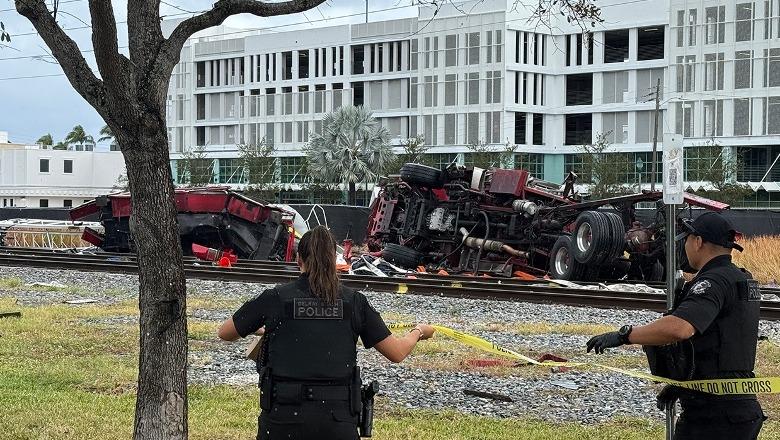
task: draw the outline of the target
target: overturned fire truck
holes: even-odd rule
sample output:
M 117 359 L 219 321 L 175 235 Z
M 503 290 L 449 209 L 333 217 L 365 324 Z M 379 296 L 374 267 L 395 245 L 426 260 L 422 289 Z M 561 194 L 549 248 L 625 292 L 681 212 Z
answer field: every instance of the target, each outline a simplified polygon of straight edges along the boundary
M 369 250 L 380 252 L 386 260 L 407 268 L 425 266 L 430 270 L 444 269 L 456 273 L 489 273 L 510 276 L 519 272 L 538 276 L 548 274 L 551 278 L 579 281 L 628 278 L 655 282 L 663 279 L 665 258 L 663 209 L 658 209 L 655 221 L 644 226 L 636 219 L 636 203 L 653 202 L 661 208 L 662 192 L 645 192 L 599 200 L 585 201 L 575 194 L 576 174 L 570 173 L 561 186 L 534 178 L 525 170 L 468 168 L 452 165 L 441 170 L 420 164 L 408 163 L 400 169 L 400 177 L 382 183 L 378 194 L 372 203 L 367 235 Z M 728 205 L 686 193 L 685 204 L 718 211 L 728 209 Z
M 174 192 L 179 230 L 184 255 L 206 257 L 205 253 L 233 255 L 243 259 L 291 261 L 295 238 L 291 228 L 294 214 L 283 209 L 263 204 L 225 188 L 211 187 L 207 188 L 178 189 Z M 82 239 L 108 252 L 135 252 L 135 247 L 130 230 L 130 217 L 132 209 L 130 194 L 123 192 L 98 197 L 94 200 L 70 210 L 70 218 L 75 221 L 97 214 L 100 222 L 104 228 L 104 234 L 90 228 L 85 228 Z

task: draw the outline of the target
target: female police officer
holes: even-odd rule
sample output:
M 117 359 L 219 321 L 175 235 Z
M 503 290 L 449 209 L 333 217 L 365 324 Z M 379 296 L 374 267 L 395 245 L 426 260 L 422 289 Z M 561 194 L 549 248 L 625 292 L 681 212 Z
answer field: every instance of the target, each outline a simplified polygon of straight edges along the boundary
M 266 335 L 259 363 L 261 375 L 261 413 L 259 419 L 258 439 L 346 439 L 357 439 L 357 424 L 360 407 L 360 379 L 356 359 L 356 343 L 359 336 L 367 349 L 373 347 L 393 362 L 400 362 L 409 354 L 419 340 L 430 338 L 435 330 L 429 325 L 418 325 L 403 337 L 393 337 L 379 314 L 363 294 L 340 285 L 336 270 L 336 242 L 325 227 L 319 226 L 304 234 L 299 243 L 297 261 L 302 273 L 298 280 L 266 291 L 244 305 L 222 324 L 218 332 L 219 338 L 230 341 L 260 331 Z

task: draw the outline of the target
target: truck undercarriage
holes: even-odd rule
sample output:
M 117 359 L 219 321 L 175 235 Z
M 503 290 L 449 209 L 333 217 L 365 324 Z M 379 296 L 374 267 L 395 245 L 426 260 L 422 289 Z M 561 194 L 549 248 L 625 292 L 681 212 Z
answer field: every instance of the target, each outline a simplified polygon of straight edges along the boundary
M 586 202 L 574 193 L 576 174 L 570 173 L 561 185 L 535 179 L 525 170 L 468 168 L 452 165 L 442 170 L 410 162 L 401 168 L 399 177 L 383 183 L 372 205 L 367 234 L 370 251 L 381 251 L 384 258 L 409 269 L 424 265 L 427 270 L 445 269 L 450 272 L 511 276 L 518 271 L 539 276 L 548 274 L 552 278 L 583 281 L 624 278 L 649 281 L 662 280 L 664 275 L 665 241 L 663 209 L 658 209 L 655 222 L 643 226 L 636 218 L 636 203 L 651 202 L 662 208 L 662 192 L 645 192 Z M 685 204 L 718 211 L 728 209 L 728 205 L 686 193 Z

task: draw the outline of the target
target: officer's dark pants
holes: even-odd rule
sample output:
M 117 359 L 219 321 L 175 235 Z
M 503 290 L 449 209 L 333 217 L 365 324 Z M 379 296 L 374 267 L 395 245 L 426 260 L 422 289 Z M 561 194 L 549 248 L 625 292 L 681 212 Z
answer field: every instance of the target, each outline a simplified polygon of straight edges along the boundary
M 358 440 L 357 425 L 357 417 L 350 414 L 348 401 L 305 401 L 298 405 L 291 405 L 275 404 L 270 411 L 261 410 L 257 440 Z
M 681 402 L 682 412 L 676 425 L 674 439 L 679 440 L 756 440 L 765 418 L 759 403 L 755 400 L 747 400 L 715 401 L 703 402 L 699 400 L 694 402 Z

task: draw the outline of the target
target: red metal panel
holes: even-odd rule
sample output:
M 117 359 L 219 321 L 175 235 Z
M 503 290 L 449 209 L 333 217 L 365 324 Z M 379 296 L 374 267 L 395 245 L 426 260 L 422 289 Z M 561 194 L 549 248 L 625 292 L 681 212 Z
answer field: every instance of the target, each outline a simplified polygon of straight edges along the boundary
M 83 240 L 92 244 L 98 247 L 101 247 L 104 241 L 104 235 L 100 234 L 99 232 L 92 229 L 86 226 L 82 235 Z
M 489 192 L 495 194 L 511 194 L 520 197 L 522 197 L 529 175 L 529 171 L 523 170 L 495 169 L 491 181 Z
M 78 206 L 74 208 L 69 211 L 70 220 L 75 221 L 84 218 L 92 214 L 96 213 L 100 211 L 100 207 L 97 206 L 94 200 L 86 203 Z
M 711 210 L 719 212 L 723 211 L 730 208 L 730 205 L 717 201 L 698 196 L 697 195 L 685 192 L 684 195 L 684 201 L 690 205 L 702 207 Z
M 224 191 L 194 190 L 196 191 L 177 191 L 175 194 L 176 207 L 178 212 L 205 213 L 220 213 L 226 208 L 229 195 Z
M 249 199 L 235 197 L 231 196 L 228 201 L 227 206 L 227 213 L 254 223 L 260 223 L 266 220 L 270 216 L 271 208 L 254 203 Z
M 110 195 L 109 198 L 111 202 L 112 215 L 114 218 L 127 217 L 131 215 L 132 210 L 131 203 L 131 199 L 129 193 L 119 193 L 121 194 Z

